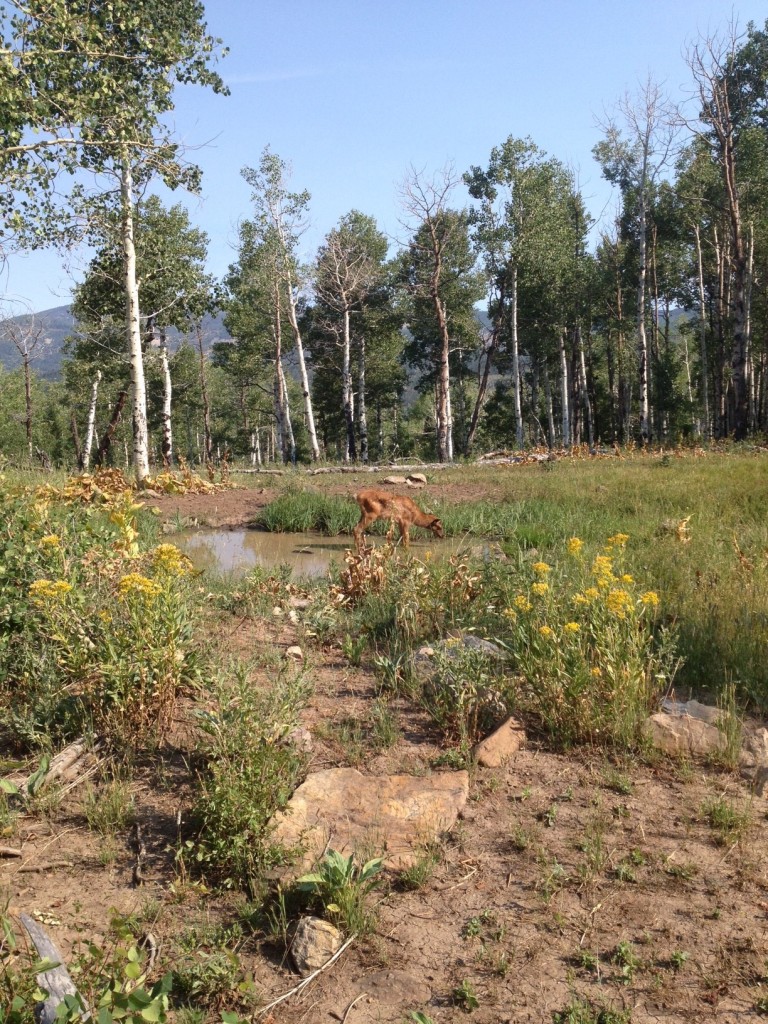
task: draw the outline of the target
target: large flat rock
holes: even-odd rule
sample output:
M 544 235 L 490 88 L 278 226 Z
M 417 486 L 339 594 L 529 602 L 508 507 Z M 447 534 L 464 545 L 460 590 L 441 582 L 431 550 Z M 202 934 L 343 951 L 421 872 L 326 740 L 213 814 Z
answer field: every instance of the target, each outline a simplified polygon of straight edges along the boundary
M 469 780 L 467 771 L 436 773 L 424 776 L 399 775 L 379 776 L 364 775 L 355 768 L 335 768 L 312 774 L 295 792 L 286 809 L 275 816 L 275 841 L 290 847 L 300 847 L 306 852 L 292 870 L 299 874 L 314 864 L 329 847 L 348 856 L 356 851 L 365 856 L 383 855 L 386 866 L 400 871 L 414 863 L 424 845 L 452 828 L 467 799 Z

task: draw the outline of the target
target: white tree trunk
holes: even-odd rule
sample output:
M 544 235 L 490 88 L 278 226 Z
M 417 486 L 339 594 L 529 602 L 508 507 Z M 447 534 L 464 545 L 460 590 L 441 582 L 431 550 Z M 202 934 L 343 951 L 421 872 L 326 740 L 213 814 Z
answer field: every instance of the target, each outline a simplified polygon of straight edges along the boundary
M 571 427 L 570 404 L 570 390 L 568 378 L 568 369 L 564 339 L 564 334 L 561 330 L 559 338 L 559 350 L 561 369 L 562 416 L 562 427 L 563 445 L 567 448 L 571 448 Z
M 164 468 L 171 468 L 173 457 L 172 416 L 172 385 L 167 346 L 164 339 L 160 350 L 161 370 L 163 383 L 162 420 L 162 455 Z
M 524 430 L 522 412 L 521 390 L 517 309 L 518 304 L 517 281 L 517 268 L 515 267 L 512 273 L 510 297 L 511 329 L 512 364 L 514 404 L 516 433 L 516 442 L 519 449 L 524 447 Z
M 140 313 L 134 237 L 133 202 L 133 180 L 128 154 L 124 152 L 121 169 L 121 203 L 124 283 L 126 303 L 126 328 L 128 351 L 130 361 L 133 425 L 133 464 L 137 482 L 141 486 L 149 476 L 149 443 L 147 415 L 146 388 L 140 326 Z
M 651 434 L 649 391 L 649 369 L 648 346 L 645 322 L 646 289 L 647 233 L 646 200 L 645 191 L 646 175 L 644 169 L 641 187 L 639 218 L 639 260 L 637 294 L 637 337 L 639 372 L 640 434 L 643 443 L 649 442 Z
M 581 393 L 586 415 L 588 431 L 588 439 L 590 450 L 594 450 L 594 426 L 592 409 L 587 386 L 587 380 L 584 347 L 580 328 L 577 328 L 577 333 L 580 371 L 579 378 Z
M 281 363 L 279 369 L 283 392 L 283 412 L 285 428 L 289 445 L 291 463 L 295 466 L 297 458 L 295 439 L 292 424 L 287 384 L 284 372 Z
M 342 378 L 342 395 L 343 409 L 346 427 L 346 440 L 344 454 L 344 462 L 355 461 L 357 456 L 354 423 L 354 406 L 351 367 L 351 346 L 350 313 L 346 304 L 343 311 L 343 327 L 342 350 L 343 357 Z
M 92 387 L 91 399 L 89 405 L 87 420 L 86 434 L 82 458 L 82 463 L 85 473 L 89 470 L 91 454 L 94 440 L 97 401 L 99 386 L 102 376 L 101 371 L 97 369 Z
M 366 397 L 366 346 L 365 337 L 361 336 L 359 344 L 358 369 L 358 421 L 360 441 L 360 459 L 363 464 L 367 464 L 369 460 L 369 452 Z
M 311 452 L 313 461 L 318 461 L 320 457 L 320 452 L 315 425 L 312 402 L 302 340 L 299 326 L 296 308 L 296 300 L 291 279 L 289 275 L 286 280 L 288 296 L 288 316 L 295 342 L 297 351 L 302 389 L 304 401 L 307 430 L 309 435 Z M 295 448 L 293 460 L 295 462 Z

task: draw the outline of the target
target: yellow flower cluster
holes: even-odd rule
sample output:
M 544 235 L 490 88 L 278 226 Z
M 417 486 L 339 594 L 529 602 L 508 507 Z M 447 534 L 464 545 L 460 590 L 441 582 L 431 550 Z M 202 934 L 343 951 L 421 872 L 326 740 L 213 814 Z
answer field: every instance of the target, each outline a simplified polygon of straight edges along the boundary
M 549 585 L 545 582 L 536 582 L 531 585 L 531 592 L 537 596 L 543 596 L 549 589 Z
M 620 588 L 615 588 L 610 590 L 606 598 L 606 606 L 611 613 L 622 619 L 626 618 L 627 614 L 633 609 L 633 603 L 631 595 L 625 590 Z
M 576 622 L 572 621 L 564 624 L 564 631 L 567 633 L 576 634 L 580 632 L 580 624 Z
M 551 566 L 543 561 L 534 562 L 532 567 L 535 572 L 541 575 L 545 575 L 551 571 Z
M 611 546 L 624 547 L 629 539 L 629 535 L 622 533 L 618 533 L 613 536 L 608 538 L 608 545 Z
M 32 583 L 29 588 L 29 594 L 34 603 L 39 606 L 43 606 L 46 603 L 61 600 L 68 593 L 72 590 L 72 585 L 64 580 L 59 580 L 53 581 L 45 579 L 41 579 Z
M 613 560 L 606 555 L 599 555 L 595 557 L 592 567 L 592 574 L 596 577 L 599 586 L 605 586 L 616 579 L 613 573 Z
M 188 557 L 181 552 L 174 544 L 160 544 L 153 552 L 153 563 L 156 569 L 169 575 L 180 576 L 188 574 L 192 571 L 192 564 Z
M 138 573 L 129 573 L 121 579 L 118 586 L 120 594 L 123 596 L 138 594 L 150 597 L 157 596 L 162 590 L 161 586 L 157 583 Z
M 659 598 L 656 592 L 652 591 L 648 591 L 643 593 L 640 597 L 641 602 L 646 606 L 657 607 L 659 603 Z
M 524 612 L 529 612 L 532 608 L 531 602 L 523 595 L 517 595 L 513 602 L 514 607 L 519 611 Z
M 583 541 L 577 537 L 573 537 L 568 540 L 567 547 L 568 553 L 573 556 L 579 555 L 583 546 Z
M 554 631 L 550 626 L 546 625 L 541 625 L 538 630 L 541 636 L 545 638 L 549 638 L 554 635 Z
M 574 595 L 573 600 L 574 605 L 589 605 L 600 596 L 598 589 L 594 587 L 589 587 L 582 593 L 578 593 Z
M 60 547 L 61 542 L 60 537 L 56 534 L 49 534 L 42 537 L 40 541 L 40 547 L 48 547 L 55 548 Z

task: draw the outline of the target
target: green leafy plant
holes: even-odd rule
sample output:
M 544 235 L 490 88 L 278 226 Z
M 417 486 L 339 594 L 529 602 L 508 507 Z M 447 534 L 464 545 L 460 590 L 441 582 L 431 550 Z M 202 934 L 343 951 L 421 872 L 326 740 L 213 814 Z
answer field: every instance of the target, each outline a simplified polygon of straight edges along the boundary
M 253 887 L 262 871 L 285 858 L 286 852 L 271 842 L 271 821 L 275 812 L 287 803 L 304 770 L 305 758 L 287 739 L 306 700 L 307 684 L 303 674 L 292 676 L 285 670 L 266 691 L 255 687 L 245 666 L 235 665 L 234 678 L 214 680 L 210 708 L 199 716 L 200 727 L 205 736 L 204 748 L 205 766 L 201 769 L 195 815 L 200 826 L 198 838 L 187 842 L 182 851 L 183 860 L 211 873 L 229 888 L 238 885 Z
M 374 858 L 361 865 L 357 864 L 354 854 L 346 857 L 334 850 L 328 850 L 316 871 L 301 876 L 296 883 L 297 888 L 319 902 L 325 913 L 333 922 L 341 925 L 347 934 L 363 934 L 371 929 L 373 917 L 367 903 L 368 894 L 379 884 L 379 875 L 383 862 L 381 858 Z
M 473 985 L 468 979 L 464 979 L 461 983 L 453 989 L 452 998 L 454 1004 L 460 1007 L 467 1012 L 471 1012 L 479 1008 L 480 1004 L 476 991 Z

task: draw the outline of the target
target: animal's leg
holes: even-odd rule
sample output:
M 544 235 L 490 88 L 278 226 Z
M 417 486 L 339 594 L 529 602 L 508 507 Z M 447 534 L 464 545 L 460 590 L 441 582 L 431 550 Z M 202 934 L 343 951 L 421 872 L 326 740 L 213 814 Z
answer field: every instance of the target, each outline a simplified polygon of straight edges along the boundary
M 404 546 L 407 550 L 409 547 L 409 526 L 407 522 L 408 521 L 400 520 L 398 522 L 400 533 Z

